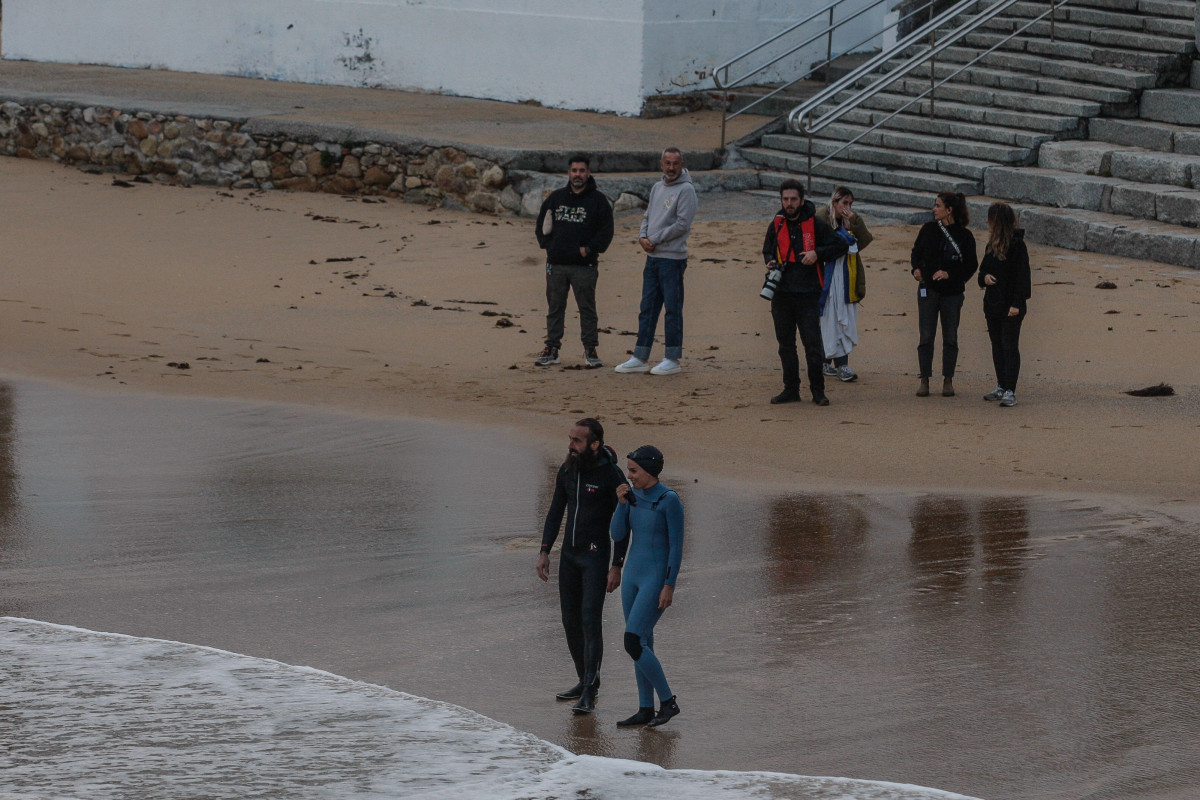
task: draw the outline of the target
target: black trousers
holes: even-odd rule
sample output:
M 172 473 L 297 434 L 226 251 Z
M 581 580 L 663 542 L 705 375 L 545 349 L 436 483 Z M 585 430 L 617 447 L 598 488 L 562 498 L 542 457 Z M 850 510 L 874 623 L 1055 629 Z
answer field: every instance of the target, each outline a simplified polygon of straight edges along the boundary
M 993 362 L 998 386 L 1006 390 L 1015 392 L 1020 369 L 1019 336 L 1025 313 L 1015 316 L 986 316 L 987 328 L 991 344 Z
M 922 285 L 918 292 L 918 304 L 919 344 L 917 349 L 921 378 L 931 378 L 933 373 L 932 366 L 936 335 L 940 318 L 942 329 L 942 376 L 949 379 L 954 376 L 959 352 L 958 341 L 958 328 L 964 299 L 963 295 L 943 295 Z M 925 297 L 920 296 L 920 292 L 925 292 Z
M 562 548 L 559 569 L 559 592 L 562 621 L 569 649 L 580 681 L 589 682 L 598 675 L 603 657 L 602 610 L 606 594 L 609 554 L 608 547 L 594 552 Z
M 824 395 L 824 378 L 822 367 L 825 359 L 820 327 L 819 294 L 814 292 L 795 293 L 777 291 L 771 302 L 771 309 L 783 374 L 784 391 L 798 393 L 800 385 L 799 361 L 796 339 L 797 329 L 804 349 L 809 385 L 814 396 Z

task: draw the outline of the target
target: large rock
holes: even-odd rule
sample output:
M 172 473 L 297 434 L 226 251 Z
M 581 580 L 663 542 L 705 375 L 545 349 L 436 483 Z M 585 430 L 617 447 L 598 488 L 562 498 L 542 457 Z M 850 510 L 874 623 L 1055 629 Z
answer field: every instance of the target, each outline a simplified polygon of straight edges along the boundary
M 499 188 L 504 184 L 505 178 L 504 169 L 497 165 L 493 165 L 486 170 L 482 177 L 482 182 L 485 187 L 494 188 Z
M 316 179 L 311 176 L 302 176 L 300 177 L 293 177 L 275 181 L 275 185 L 279 188 L 288 191 L 316 191 L 318 188 L 318 183 Z
M 393 180 L 393 176 L 385 168 L 378 166 L 373 166 L 367 170 L 362 179 L 364 184 L 368 186 L 387 186 L 391 184 Z
M 356 156 L 348 155 L 344 157 L 341 166 L 337 173 L 339 177 L 357 179 L 362 177 L 362 172 L 360 160 Z
M 271 177 L 271 167 L 268 162 L 260 160 L 251 161 L 250 167 L 252 176 L 258 180 L 265 180 Z
M 308 174 L 314 176 L 324 176 L 329 172 L 329 168 L 325 165 L 325 160 L 329 157 L 318 151 L 315 151 L 305 156 L 303 160 L 306 166 Z

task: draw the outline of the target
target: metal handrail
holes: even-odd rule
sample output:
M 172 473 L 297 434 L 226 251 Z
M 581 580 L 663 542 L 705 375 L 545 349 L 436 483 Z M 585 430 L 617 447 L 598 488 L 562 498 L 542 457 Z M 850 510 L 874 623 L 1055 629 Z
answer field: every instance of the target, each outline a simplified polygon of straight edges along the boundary
M 838 22 L 834 23 L 834 9 L 848 0 L 836 0 L 795 23 L 784 30 L 714 68 L 713 79 L 715 87 L 724 93 L 724 104 L 721 132 L 721 151 L 725 147 L 727 122 L 803 80 L 833 62 L 832 39 L 834 31 L 878 6 L 894 0 L 877 0 Z M 743 85 L 751 78 L 761 74 L 770 67 L 822 38 L 826 39 L 826 59 L 815 63 L 804 73 L 749 103 L 735 112 L 729 113 L 729 97 L 728 90 Z M 729 71 L 732 66 L 765 48 L 827 13 L 830 21 L 825 28 L 763 64 L 753 67 L 736 78 L 729 80 Z M 931 7 L 935 0 L 928 0 L 920 6 L 841 51 L 838 55 L 851 52 L 906 21 L 927 8 Z
M 794 132 L 806 134 L 808 139 L 808 184 L 811 189 L 812 169 L 835 157 L 913 105 L 929 97 L 932 111 L 934 91 L 1049 16 L 1052 42 L 1054 39 L 1054 21 L 1056 10 L 1071 0 L 1051 0 L 1049 9 L 1016 29 L 939 81 L 936 77 L 936 56 L 1020 0 L 1000 0 L 988 6 L 986 10 L 935 44 L 932 38 L 933 32 L 950 17 L 958 14 L 962 7 L 974 5 L 978 0 L 964 0 L 934 19 L 889 50 L 869 62 L 794 109 L 788 116 L 788 125 Z M 812 136 L 926 62 L 931 62 L 931 87 L 910 100 L 814 164 L 812 158 Z M 931 36 L 931 48 L 913 56 L 828 112 L 814 123 L 810 113 L 820 105 L 855 83 L 888 60 L 885 55 L 892 57 L 926 36 Z M 810 122 L 804 124 L 806 114 Z
M 864 77 L 895 59 L 898 54 L 928 38 L 938 29 L 965 11 L 978 5 L 979 0 L 958 0 L 960 1 L 913 31 L 890 48 L 881 52 L 793 109 L 788 116 L 788 127 L 797 133 L 808 132 L 802 120 L 818 107 L 855 84 Z M 908 60 L 916 59 L 918 65 L 933 55 L 932 48 Z M 1022 0 L 1002 0 L 997 5 L 1009 6 Z M 845 113 L 840 105 L 834 112 Z M 886 76 L 894 76 L 896 71 L 889 71 Z M 908 66 L 908 72 L 914 67 Z

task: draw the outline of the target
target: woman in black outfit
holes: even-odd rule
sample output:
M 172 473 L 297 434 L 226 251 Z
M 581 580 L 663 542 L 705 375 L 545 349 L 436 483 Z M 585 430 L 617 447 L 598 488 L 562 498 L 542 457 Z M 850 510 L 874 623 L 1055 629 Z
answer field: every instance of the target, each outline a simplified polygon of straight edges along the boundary
M 942 326 L 942 352 L 943 396 L 951 397 L 955 395 L 953 380 L 958 354 L 957 334 L 966 283 L 976 272 L 978 264 L 974 237 L 968 228 L 969 216 L 964 195 L 960 193 L 943 192 L 937 196 L 933 209 L 934 220 L 922 227 L 914 244 L 911 257 L 912 275 L 919 282 L 918 301 L 920 338 L 918 348 L 920 383 L 917 396 L 929 396 L 929 381 L 932 375 L 933 353 L 939 318 Z
M 1022 323 L 1027 311 L 1026 301 L 1031 295 L 1031 274 L 1027 247 L 1023 240 L 1024 231 L 1015 227 L 1015 215 L 1009 204 L 995 203 L 988 208 L 987 219 L 989 236 L 977 283 L 985 290 L 983 305 L 997 381 L 996 389 L 983 396 L 986 401 L 999 401 L 1001 407 L 1011 407 L 1016 404 L 1015 391 L 1020 367 L 1019 338 Z

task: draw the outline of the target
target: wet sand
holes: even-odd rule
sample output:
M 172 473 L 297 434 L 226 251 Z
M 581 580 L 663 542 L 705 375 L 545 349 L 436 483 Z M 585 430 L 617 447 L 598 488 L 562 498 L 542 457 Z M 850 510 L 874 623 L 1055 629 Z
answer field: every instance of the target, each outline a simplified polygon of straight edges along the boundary
M 632 670 L 621 648 L 619 602 L 606 605 L 606 665 L 598 713 L 579 720 L 551 696 L 573 678 L 558 624 L 555 588 L 533 579 L 536 537 L 555 460 L 506 436 L 405 419 L 335 415 L 295 407 L 193 400 L 82 395 L 41 383 L 9 382 L 0 391 L 0 614 L 183 641 L 314 667 L 471 708 L 581 753 L 645 760 L 673 768 L 766 770 L 914 783 L 986 798 L 1184 798 L 1200 788 L 1200 722 L 1191 711 L 1200 676 L 1200 628 L 1196 624 L 1199 519 L 1109 500 L 985 493 L 774 493 L 670 469 L 664 478 L 681 492 L 690 521 L 678 601 L 660 624 L 657 647 L 685 713 L 662 731 L 618 731 L 613 724 L 637 705 Z
M 1022 338 L 1023 367 L 1017 408 L 1001 410 L 978 399 L 994 385 L 979 290 L 971 289 L 963 317 L 957 398 L 916 398 L 916 289 L 906 267 L 915 229 L 883 226 L 865 256 L 870 272 L 867 298 L 860 310 L 861 343 L 851 359 L 860 381 L 830 386 L 831 407 L 767 405 L 780 380 L 768 307 L 760 298 L 762 222 L 704 218 L 723 198 L 703 196 L 687 280 L 685 372 L 667 381 L 582 369 L 576 314 L 570 310 L 562 367 L 534 368 L 544 332 L 544 268 L 528 221 L 318 195 L 112 185 L 112 179 L 8 158 L 0 164 L 0 206 L 10 226 L 0 307 L 0 371 L 61 381 L 86 389 L 288 401 L 377 413 L 410 414 L 502 428 L 557 454 L 566 424 L 588 413 L 605 420 L 619 448 L 653 440 L 690 469 L 773 487 L 959 489 L 1135 495 L 1170 503 L 1200 500 L 1193 459 L 1200 446 L 1200 380 L 1193 352 L 1199 327 L 1200 274 L 1179 268 L 1033 246 L 1034 296 Z M 635 242 L 638 213 L 620 215 L 616 242 L 602 260 L 599 296 L 602 356 L 611 367 L 633 346 L 642 259 Z M 1175 398 L 1134 398 L 1121 393 L 1165 381 L 1176 387 Z M 1115 282 L 1115 290 L 1094 289 L 1101 279 Z
M 766 405 L 779 380 L 767 305 L 757 297 L 762 223 L 726 219 L 699 222 L 688 280 L 685 374 L 667 381 L 578 369 L 577 319 L 569 313 L 563 368 L 533 368 L 544 322 L 542 267 L 527 222 L 332 197 L 111 185 L 111 177 L 0 159 L 1 202 L 11 230 L 0 302 L 0 372 L 53 382 L 12 379 L 0 503 L 6 508 L 0 612 L 98 629 L 193 642 L 320 668 L 466 706 L 580 752 L 638 758 L 673 767 L 757 769 L 911 782 L 990 798 L 1191 797 L 1200 783 L 1191 707 L 1196 688 L 1197 385 L 1194 357 L 1198 276 L 1185 270 L 1038 247 L 1019 407 L 1003 411 L 978 399 L 993 383 L 977 293 L 967 299 L 956 398 L 915 399 L 915 289 L 905 267 L 914 229 L 882 226 L 866 259 L 872 270 L 853 385 L 830 385 L 831 407 Z M 668 453 L 667 480 L 683 493 L 691 524 L 679 599 L 659 638 L 686 715 L 661 734 L 617 732 L 610 724 L 636 702 L 615 603 L 608 606 L 608 663 L 598 716 L 578 721 L 546 697 L 570 679 L 553 590 L 531 575 L 546 495 L 571 420 L 598 413 L 619 450 L 652 440 Z M 635 214 L 620 216 L 617 242 L 601 264 L 601 354 L 613 365 L 631 348 L 640 276 Z M 1121 392 L 1166 380 L 1177 397 L 1139 400 Z M 372 417 L 331 417 L 314 407 L 369 413 Z M 243 398 L 247 406 L 194 398 Z

